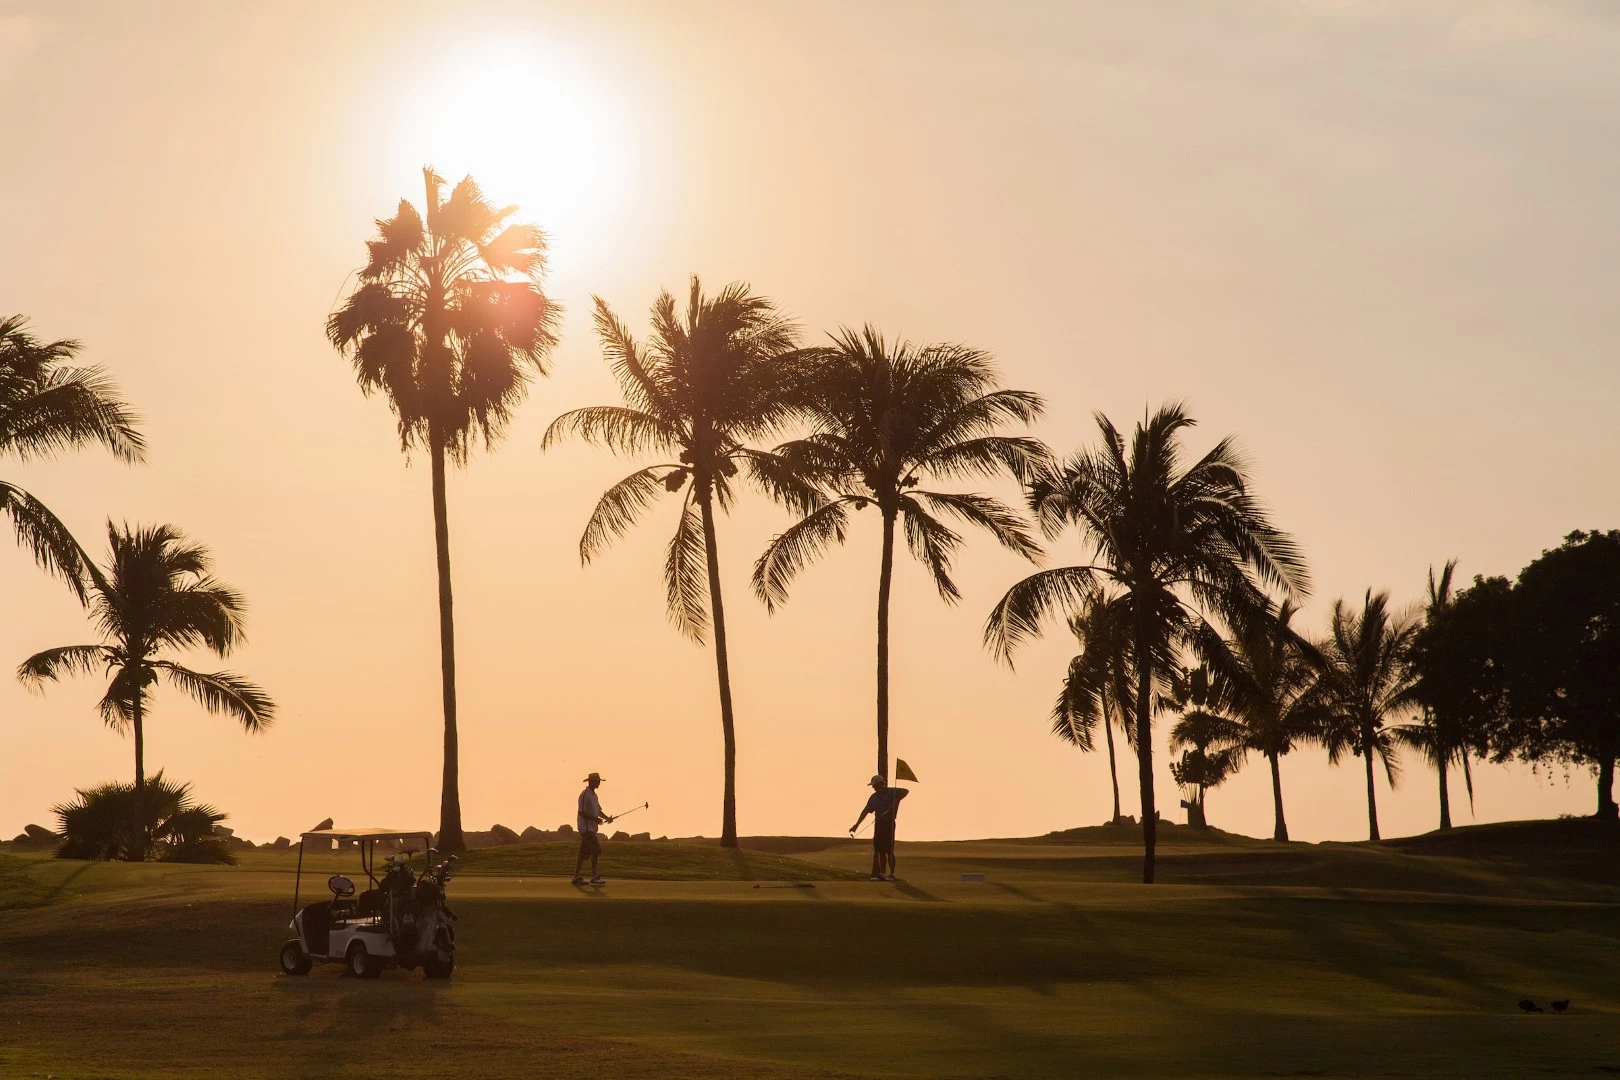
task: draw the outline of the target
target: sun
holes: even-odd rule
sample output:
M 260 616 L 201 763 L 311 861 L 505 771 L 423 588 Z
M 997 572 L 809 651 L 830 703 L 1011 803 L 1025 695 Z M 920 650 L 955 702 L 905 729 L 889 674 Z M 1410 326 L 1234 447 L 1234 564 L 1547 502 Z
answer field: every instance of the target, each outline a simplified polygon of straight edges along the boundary
M 601 71 L 593 70 L 560 48 L 521 38 L 487 46 L 463 45 L 453 50 L 434 74 L 418 82 L 411 105 L 404 112 L 399 141 L 401 151 L 431 165 L 451 183 L 470 173 L 496 205 L 518 204 L 520 219 L 542 226 L 552 237 L 554 251 L 586 243 L 611 225 L 629 188 L 634 137 L 623 97 Z

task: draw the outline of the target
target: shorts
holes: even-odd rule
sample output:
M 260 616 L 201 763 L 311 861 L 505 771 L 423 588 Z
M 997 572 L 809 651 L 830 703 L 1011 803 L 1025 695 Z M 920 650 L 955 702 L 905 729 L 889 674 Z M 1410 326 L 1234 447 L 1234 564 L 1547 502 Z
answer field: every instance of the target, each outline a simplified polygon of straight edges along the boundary
M 895 822 L 892 818 L 888 820 L 879 820 L 875 823 L 873 835 L 874 850 L 887 854 L 893 854 L 895 842 Z
M 580 849 L 581 856 L 599 856 L 601 852 L 600 834 L 596 832 L 585 832 L 580 834 L 581 838 Z

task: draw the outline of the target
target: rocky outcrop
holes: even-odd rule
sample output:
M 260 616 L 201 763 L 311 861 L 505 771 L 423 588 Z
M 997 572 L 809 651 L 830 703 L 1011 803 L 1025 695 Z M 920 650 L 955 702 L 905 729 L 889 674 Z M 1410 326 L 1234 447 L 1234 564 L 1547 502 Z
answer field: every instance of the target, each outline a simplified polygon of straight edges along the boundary
M 328 817 L 308 831 L 318 831 L 331 829 L 335 826 L 332 818 Z
M 292 845 L 289 838 L 282 836 L 278 836 L 271 844 L 267 845 L 272 848 L 282 850 L 290 849 Z
M 633 841 L 650 841 L 651 837 L 650 832 L 643 832 L 641 833 L 631 834 L 629 839 Z
M 630 834 L 622 830 L 614 832 L 609 839 L 616 841 L 626 840 L 630 840 L 631 838 Z

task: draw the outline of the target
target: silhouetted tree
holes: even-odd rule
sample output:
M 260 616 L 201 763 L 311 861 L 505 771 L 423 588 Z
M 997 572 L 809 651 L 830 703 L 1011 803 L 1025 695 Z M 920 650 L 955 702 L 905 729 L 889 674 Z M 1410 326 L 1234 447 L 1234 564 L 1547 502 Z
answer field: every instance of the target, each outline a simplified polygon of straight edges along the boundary
M 138 810 L 135 786 L 115 782 L 77 791 L 75 800 L 52 809 L 58 817 L 64 839 L 56 854 L 58 858 L 90 860 L 126 860 L 140 858 L 139 845 L 149 838 L 158 861 L 194 863 L 232 864 L 236 861 L 214 829 L 227 815 L 206 804 L 198 805 L 192 797 L 191 785 L 167 780 L 161 770 L 146 780 Z M 145 829 L 131 829 L 132 821 L 144 820 Z
M 1233 636 L 1230 645 L 1235 666 L 1227 672 L 1232 697 L 1225 711 L 1241 727 L 1244 746 L 1264 757 L 1269 763 L 1274 801 L 1274 841 L 1288 841 L 1279 760 L 1302 742 L 1321 740 L 1325 716 L 1315 689 L 1322 663 L 1320 655 L 1292 629 L 1291 622 L 1298 609 L 1286 599 L 1273 609 L 1272 617 L 1255 620 Z
M 542 294 L 547 238 L 534 226 L 506 222 L 517 208 L 493 206 L 469 176 L 443 198 L 444 181 L 431 169 L 424 169 L 425 215 L 404 199 L 391 219 L 380 219 L 358 287 L 326 324 L 331 344 L 352 359 L 362 392 L 384 394 L 397 418 L 402 451 L 425 449 L 429 457 L 437 565 L 444 741 L 439 847 L 450 852 L 464 850 L 460 805 L 454 634 L 445 479 L 446 461 L 464 466 L 476 441 L 492 446 L 525 396 L 531 375 L 544 374 L 560 309 Z
M 1490 725 L 1481 722 L 1481 714 L 1461 702 L 1456 687 L 1441 685 L 1457 671 L 1459 657 L 1436 655 L 1430 647 L 1454 600 L 1452 584 L 1457 561 L 1449 560 L 1438 575 L 1430 568 L 1424 621 L 1414 634 L 1409 652 L 1415 680 L 1412 694 L 1422 707 L 1416 722 L 1395 728 L 1396 739 L 1418 751 L 1437 772 L 1439 796 L 1439 830 L 1451 829 L 1448 775 L 1452 764 L 1461 768 L 1471 809 L 1474 799 L 1470 756 L 1487 754 Z M 1464 695 L 1473 695 L 1473 688 L 1463 690 Z
M 1364 760 L 1370 840 L 1380 839 L 1376 808 L 1374 757 L 1382 763 L 1392 788 L 1397 782 L 1396 735 L 1390 723 L 1415 707 L 1414 678 L 1407 654 L 1417 625 L 1408 613 L 1390 613 L 1388 593 L 1367 591 L 1360 612 L 1352 611 L 1342 599 L 1335 602 L 1328 637 L 1321 647 L 1328 666 L 1319 684 L 1320 701 L 1328 715 L 1323 737 L 1331 763 L 1337 764 L 1347 752 Z
M 99 368 L 69 366 L 81 346 L 73 340 L 42 342 L 27 332 L 27 320 L 21 315 L 0 318 L 0 456 L 27 462 L 98 442 L 129 463 L 141 460 L 145 449 L 134 412 L 119 397 L 116 388 Z M 41 567 L 65 580 L 82 600 L 84 593 L 83 553 L 65 525 L 38 499 L 15 484 L 0 479 L 0 515 L 9 519 L 21 544 L 30 550 Z
M 678 462 L 643 467 L 610 488 L 600 499 L 579 541 L 585 563 L 629 529 L 661 495 L 680 494 L 683 507 L 666 557 L 665 572 L 669 615 L 683 634 L 702 644 L 712 615 L 724 752 L 724 782 L 721 845 L 736 847 L 735 732 L 714 513 L 731 507 L 739 470 L 775 498 L 804 513 L 819 505 L 819 493 L 774 456 L 744 444 L 775 432 L 798 412 L 799 369 L 794 358 L 798 331 L 767 299 L 754 295 L 746 284 L 734 283 L 708 298 L 694 275 L 683 319 L 671 294 L 663 291 L 652 308 L 653 337 L 646 347 L 638 343 L 602 298 L 595 298 L 595 325 L 626 404 L 578 409 L 556 418 L 545 435 L 545 447 L 571 434 L 625 454 L 678 453 Z
M 1024 640 L 1039 634 L 1044 617 L 1077 609 L 1104 581 L 1120 591 L 1118 602 L 1131 622 L 1137 711 L 1135 725 L 1144 840 L 1144 882 L 1153 882 L 1157 826 L 1152 767 L 1152 711 L 1155 680 L 1173 670 L 1183 649 L 1206 661 L 1228 650 L 1210 615 L 1236 630 L 1265 615 L 1268 603 L 1265 587 L 1302 595 L 1308 587 L 1304 562 L 1292 540 L 1274 527 L 1250 492 L 1245 466 L 1231 439 L 1224 439 L 1198 461 L 1184 466 L 1180 435 L 1193 422 L 1179 405 L 1168 405 L 1137 425 L 1130 445 L 1105 416 L 1097 416 L 1103 445 L 1040 471 L 1028 486 L 1029 504 L 1047 535 L 1055 538 L 1072 525 L 1094 548 L 1093 563 L 1041 571 L 1016 584 L 992 611 L 985 632 L 987 645 L 1004 660 Z
M 1612 820 L 1619 816 L 1613 791 L 1616 756 L 1620 754 L 1620 530 L 1604 532 L 1571 532 L 1560 547 L 1549 550 L 1525 567 L 1511 591 L 1507 633 L 1494 635 L 1507 677 L 1508 717 L 1496 740 L 1496 757 L 1575 764 L 1592 769 L 1597 779 L 1596 817 Z
M 1135 712 L 1130 653 L 1131 628 L 1125 608 L 1106 592 L 1099 591 L 1085 601 L 1080 611 L 1069 617 L 1069 626 L 1081 650 L 1071 661 L 1052 714 L 1053 734 L 1087 752 L 1094 748 L 1094 731 L 1100 726 L 1104 734 L 1108 755 L 1113 807 L 1112 822 L 1121 820 L 1121 811 L 1113 729 L 1117 724 L 1133 745 L 1132 720 Z
M 829 488 L 833 497 L 773 540 L 755 564 L 754 593 L 773 611 L 786 601 L 791 580 L 808 562 L 845 539 L 850 513 L 873 506 L 880 514 L 882 542 L 878 575 L 876 697 L 877 773 L 888 778 L 890 597 L 897 526 L 902 528 L 911 554 L 926 566 L 942 599 L 953 604 L 959 597 L 950 564 L 963 539 L 944 519 L 984 530 L 1012 552 L 1033 559 L 1039 550 L 1018 514 L 988 495 L 922 490 L 918 484 L 1010 474 L 1022 481 L 1048 456 L 1038 440 L 996 434 L 1007 423 L 1028 423 L 1040 414 L 1040 398 L 1028 392 L 995 389 L 995 368 L 988 354 L 961 345 L 890 343 L 873 326 L 858 333 L 846 327 L 833 336 L 833 347 L 816 351 L 804 398 L 813 432 L 778 448 L 778 455 L 800 473 Z
M 1202 830 L 1208 827 L 1206 805 L 1208 792 L 1226 781 L 1240 769 L 1248 752 L 1245 728 L 1225 713 L 1230 695 L 1219 688 L 1220 680 L 1212 680 L 1203 666 L 1174 674 L 1171 683 L 1171 691 L 1164 705 L 1180 715 L 1170 732 L 1170 748 L 1183 750 L 1181 758 L 1170 763 L 1170 772 L 1188 796 L 1184 801 L 1190 827 Z
M 250 733 L 262 732 L 271 723 L 275 705 L 262 689 L 233 672 L 200 673 L 163 657 L 166 652 L 202 647 L 224 658 L 243 638 L 243 601 L 239 594 L 211 576 L 209 555 L 202 546 L 187 542 L 178 529 L 168 525 L 131 530 L 108 523 L 110 558 L 105 570 L 84 562 L 90 587 L 87 606 L 103 643 L 66 646 L 39 652 L 22 663 L 16 674 L 25 685 L 38 687 L 65 674 L 110 674 L 110 684 L 98 707 L 103 720 L 117 731 L 132 731 L 135 754 L 133 858 L 145 859 L 147 810 L 144 806 L 144 731 L 152 690 L 160 675 L 211 712 L 232 716 Z

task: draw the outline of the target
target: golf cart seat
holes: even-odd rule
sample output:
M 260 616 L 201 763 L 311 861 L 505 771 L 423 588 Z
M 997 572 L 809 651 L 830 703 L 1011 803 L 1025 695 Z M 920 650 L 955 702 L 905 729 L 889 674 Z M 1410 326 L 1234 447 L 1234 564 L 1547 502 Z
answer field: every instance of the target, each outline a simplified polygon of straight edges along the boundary
M 383 910 L 383 892 L 378 889 L 368 889 L 359 894 L 356 907 L 356 916 L 362 919 L 372 916 L 381 915 Z

